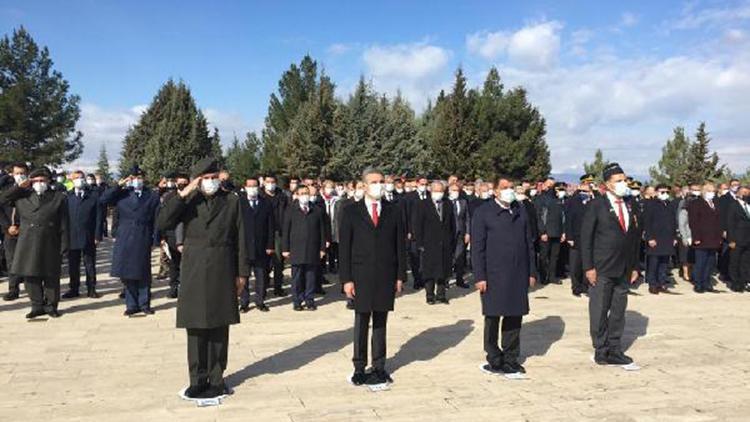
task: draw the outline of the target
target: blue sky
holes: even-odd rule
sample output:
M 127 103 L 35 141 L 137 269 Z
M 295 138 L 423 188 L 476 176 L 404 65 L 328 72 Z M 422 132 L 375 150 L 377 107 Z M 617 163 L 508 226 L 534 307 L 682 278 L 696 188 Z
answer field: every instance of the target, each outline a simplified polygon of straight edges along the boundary
M 631 172 L 642 175 L 658 159 L 661 146 L 676 125 L 684 125 L 691 134 L 699 121 L 706 120 L 721 158 L 736 171 L 744 171 L 750 164 L 750 1 L 659 1 L 641 2 L 561 1 L 485 2 L 388 1 L 370 2 L 318 1 L 294 2 L 188 1 L 0 1 L 0 29 L 4 34 L 23 24 L 41 45 L 48 45 L 56 65 L 82 99 L 82 118 L 78 127 L 84 132 L 85 154 L 75 165 L 88 166 L 95 160 L 100 145 L 106 143 L 113 158 L 118 156 L 121 137 L 169 76 L 186 81 L 212 124 L 220 128 L 226 144 L 233 134 L 261 128 L 270 93 L 275 90 L 280 73 L 309 52 L 335 80 L 339 97 L 346 97 L 361 74 L 372 80 L 378 90 L 393 93 L 400 89 L 418 111 L 440 90 L 450 86 L 456 66 L 463 67 L 472 85 L 479 85 L 490 66 L 497 65 L 507 86 L 523 85 L 546 118 L 554 172 L 579 172 L 583 161 L 592 157 L 595 148 L 602 148 L 607 158 L 621 162 Z

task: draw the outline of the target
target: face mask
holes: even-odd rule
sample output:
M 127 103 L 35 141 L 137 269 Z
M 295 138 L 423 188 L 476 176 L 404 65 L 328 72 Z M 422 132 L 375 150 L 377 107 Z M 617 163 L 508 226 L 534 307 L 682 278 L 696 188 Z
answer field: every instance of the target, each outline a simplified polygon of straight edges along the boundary
M 60 176 L 56 177 L 57 184 L 58 183 L 63 183 L 65 179 L 64 177 Z
M 333 194 L 334 190 L 334 189 L 330 187 L 325 187 L 323 191 L 326 196 L 331 196 Z
M 481 199 L 489 199 L 490 195 L 488 192 L 481 192 L 480 195 Z
M 48 187 L 47 183 L 45 182 L 34 182 L 32 185 L 33 190 L 38 194 L 40 195 L 47 191 Z
M 87 181 L 86 181 L 89 186 L 91 186 L 95 185 L 96 182 L 95 179 L 87 179 Z
M 403 188 L 395 188 L 395 191 L 399 194 L 403 194 L 404 190 Z
M 176 188 L 176 184 L 175 183 L 170 181 L 171 182 L 167 182 L 166 185 L 167 189 L 172 189 Z
M 102 182 L 102 180 L 100 179 L 95 179 L 97 185 L 101 184 Z
M 417 187 L 417 191 L 420 193 L 424 193 L 425 192 L 427 188 L 426 185 L 418 185 Z
M 290 191 L 295 192 L 298 186 L 298 184 L 296 183 L 290 183 Z M 268 189 L 268 184 L 266 187 L 267 191 Z M 273 187 L 275 188 L 275 184 Z
M 701 194 L 701 192 L 697 190 L 693 190 L 695 191 L 691 191 L 691 195 L 695 197 L 699 197 Z
M 663 193 L 659 193 L 658 195 L 658 199 L 664 201 L 668 200 L 669 198 L 669 194 L 665 192 Z
M 219 188 L 221 183 L 219 179 L 201 179 L 201 188 L 203 192 L 207 195 L 211 196 L 217 192 Z
M 509 204 L 515 201 L 516 199 L 515 191 L 513 189 L 509 188 L 508 189 L 504 189 L 500 191 L 499 198 L 498 198 L 501 202 Z
M 516 194 L 515 196 L 517 201 L 525 201 L 527 198 L 528 197 L 524 194 Z
M 708 201 L 710 201 L 714 199 L 715 195 L 715 193 L 713 192 L 705 192 L 704 194 L 704 198 Z
M 362 199 L 364 196 L 364 190 L 362 189 L 356 189 L 353 194 L 353 198 L 358 201 Z
M 139 190 L 143 188 L 143 180 L 141 179 L 135 179 L 131 181 L 131 188 L 132 186 L 135 190 Z
M 275 183 L 269 183 L 265 184 L 265 190 L 268 192 L 274 192 L 276 188 L 276 187 Z M 296 189 L 296 186 L 293 188 Z
M 13 176 L 16 184 L 20 185 L 22 183 L 27 180 L 28 180 L 28 176 L 24 174 L 18 174 Z
M 74 188 L 78 189 L 82 189 L 85 185 L 85 183 L 84 179 L 78 178 L 73 180 L 73 184 Z
M 535 189 L 531 189 L 529 193 L 529 194 L 531 197 L 535 197 L 537 194 L 537 190 Z
M 298 198 L 298 202 L 299 202 L 301 206 L 305 206 L 308 204 L 310 200 L 310 196 L 308 195 L 299 195 Z
M 379 183 L 374 183 L 369 185 L 368 186 L 368 195 L 372 198 L 378 200 L 382 197 L 383 191 L 383 185 Z
M 636 190 L 631 190 L 631 195 L 634 196 L 640 196 L 640 190 L 634 189 Z
M 629 193 L 629 189 L 626 182 L 624 181 L 619 181 L 621 182 L 616 182 L 614 185 L 614 194 L 619 197 L 623 197 L 628 195 Z
M 449 198 L 450 200 L 454 200 L 458 199 L 459 195 L 460 194 L 456 191 L 450 191 L 449 194 Z
M 394 189 L 394 184 L 392 183 L 386 183 L 385 186 L 385 190 L 388 192 L 392 192 Z
M 342 187 L 336 187 L 336 192 L 338 196 L 342 196 L 345 191 L 346 190 Z
M 560 190 L 558 191 L 557 192 L 557 196 L 560 200 L 561 199 L 565 198 L 567 192 Z
M 257 186 L 253 186 L 255 187 L 248 187 L 244 190 L 246 190 L 247 197 L 253 199 L 257 197 L 258 196 L 258 192 L 259 190 Z
M 730 189 L 731 192 L 736 194 L 738 192 L 739 188 L 739 186 L 734 186 L 730 187 Z
M 432 200 L 435 201 L 440 201 L 442 200 L 444 195 L 443 192 L 432 192 L 431 195 Z

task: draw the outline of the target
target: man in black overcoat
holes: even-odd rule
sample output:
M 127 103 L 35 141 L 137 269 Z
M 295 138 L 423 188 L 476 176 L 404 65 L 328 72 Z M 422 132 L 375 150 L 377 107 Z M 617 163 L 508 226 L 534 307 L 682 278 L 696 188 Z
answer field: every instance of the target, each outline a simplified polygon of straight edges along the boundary
M 162 249 L 163 248 L 169 251 L 168 260 L 169 291 L 167 297 L 173 299 L 178 298 L 180 281 L 180 269 L 182 257 L 181 247 L 182 243 L 178 235 L 182 227 L 178 224 L 176 228 L 172 230 L 165 230 L 160 232 Z M 161 206 L 167 203 L 173 196 L 178 194 L 178 191 L 184 189 L 190 182 L 188 175 L 182 172 L 174 172 L 166 175 L 167 182 L 165 187 L 165 191 L 161 197 Z
M 430 199 L 418 203 L 413 213 L 412 235 L 421 254 L 421 273 L 425 284 L 426 302 L 431 305 L 438 302 L 447 304 L 446 291 L 446 284 L 451 273 L 455 244 L 456 222 L 451 202 L 444 199 L 445 187 L 442 181 L 433 181 L 431 185 Z
M 730 259 L 731 290 L 735 292 L 741 292 L 750 288 L 750 187 L 744 186 L 737 191 L 737 200 L 732 204 L 727 212 L 727 239 L 730 252 Z
M 416 180 L 416 190 L 404 195 L 403 211 L 406 224 L 406 230 L 408 241 L 408 254 L 410 267 L 413 279 L 413 286 L 416 291 L 424 287 L 424 281 L 421 273 L 420 252 L 414 237 L 412 224 L 414 220 L 414 214 L 419 203 L 428 199 L 429 195 L 427 188 L 428 182 L 426 177 L 418 177 Z
M 15 207 L 20 219 L 18 241 L 11 266 L 12 274 L 23 277 L 31 302 L 31 312 L 25 317 L 32 318 L 46 314 L 54 318 L 61 316 L 57 309 L 60 297 L 60 279 L 62 255 L 67 253 L 69 239 L 66 194 L 59 191 L 52 191 L 49 187 L 51 173 L 45 166 L 32 171 L 28 179 L 0 193 L 0 206 L 10 205 Z
M 674 254 L 677 243 L 677 214 L 669 201 L 669 186 L 660 183 L 656 188 L 658 194 L 655 198 L 644 200 L 642 221 L 646 246 L 646 280 L 649 285 L 649 293 L 654 294 L 668 291 L 667 285 L 670 257 Z
M 603 365 L 609 364 L 624 365 L 632 363 L 632 359 L 625 355 L 622 349 L 621 340 L 625 325 L 625 315 L 629 286 L 638 279 L 637 265 L 641 231 L 635 211 L 626 204 L 623 198 L 629 190 L 624 172 L 617 163 L 611 163 L 602 170 L 607 189 L 606 194 L 592 200 L 588 205 L 584 215 L 580 241 L 582 260 L 586 278 L 589 283 L 589 308 L 590 332 L 595 353 L 595 363 Z
M 12 301 L 18 299 L 20 290 L 20 285 L 24 278 L 15 274 L 11 270 L 18 241 L 20 222 L 20 217 L 15 207 L 10 204 L 0 205 L 0 228 L 3 232 L 3 247 L 8 273 L 8 291 L 3 297 L 3 301 Z M 10 174 L 5 176 L 5 181 L 0 188 L 1 190 L 9 189 L 27 180 L 29 169 L 25 163 L 20 162 L 10 165 Z
M 475 274 L 475 284 L 481 295 L 482 311 L 484 318 L 484 348 L 487 360 L 486 370 L 499 373 L 522 373 L 526 371 L 518 361 L 520 350 L 520 337 L 522 317 L 529 313 L 528 289 L 536 283 L 536 268 L 533 241 L 527 215 L 515 200 L 513 182 L 506 178 L 501 178 L 497 184 L 495 199 L 485 203 L 476 210 L 472 218 L 472 232 L 471 241 L 472 261 Z M 498 337 L 502 316 L 502 349 L 498 347 Z
M 250 267 L 255 277 L 254 283 L 255 303 L 257 309 L 264 312 L 270 311 L 265 302 L 267 288 L 266 283 L 266 271 L 270 257 L 275 252 L 274 243 L 275 223 L 273 205 L 259 194 L 259 184 L 257 179 L 250 178 L 245 181 L 245 186 L 240 198 L 241 207 L 245 225 L 245 238 L 247 245 L 247 253 Z M 249 284 L 247 282 L 241 296 L 240 309 L 243 313 L 248 311 L 250 301 Z
M 273 292 L 275 297 L 281 297 L 286 295 L 283 286 L 284 277 L 283 274 L 285 261 L 282 252 L 282 226 L 286 210 L 292 201 L 291 195 L 287 195 L 277 184 L 276 176 L 270 175 L 264 178 L 264 185 L 260 195 L 270 203 L 274 211 L 275 232 L 274 237 L 275 252 L 271 257 L 266 272 L 266 286 L 268 287 L 271 283 L 271 273 L 273 273 Z
M 367 187 L 365 198 L 344 208 L 340 230 L 340 266 L 339 275 L 347 297 L 354 300 L 354 354 L 353 358 L 354 372 L 351 381 L 354 385 L 387 383 L 393 381 L 385 369 L 386 347 L 386 329 L 388 312 L 394 309 L 395 295 L 401 292 L 406 273 L 406 233 L 403 220 L 396 206 L 382 200 L 384 176 L 379 170 L 366 169 L 362 178 Z M 369 325 L 372 319 L 372 369 L 367 373 Z
M 592 175 L 588 174 L 581 176 L 578 191 L 566 202 L 565 209 L 565 236 L 569 249 L 569 265 L 572 293 L 578 297 L 582 294 L 588 292 L 588 283 L 584 278 L 580 244 L 580 234 L 586 207 L 592 197 L 590 183 L 594 180 Z
M 223 395 L 226 391 L 223 375 L 227 365 L 229 337 L 229 325 L 239 323 L 238 296 L 244 288 L 250 270 L 240 198 L 237 194 L 220 189 L 219 169 L 215 160 L 207 158 L 196 163 L 191 170 L 192 180 L 188 186 L 170 198 L 158 215 L 158 230 L 170 230 L 183 222 L 184 232 L 184 243 L 180 289 L 177 305 L 177 328 L 185 328 L 187 332 L 188 363 L 190 383 L 184 394 L 191 398 L 210 398 Z

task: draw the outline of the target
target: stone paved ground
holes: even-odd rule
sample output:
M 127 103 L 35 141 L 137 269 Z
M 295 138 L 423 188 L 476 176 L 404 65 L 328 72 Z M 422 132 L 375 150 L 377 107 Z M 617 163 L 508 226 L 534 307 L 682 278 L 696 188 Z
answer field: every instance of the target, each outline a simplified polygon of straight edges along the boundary
M 673 295 L 650 296 L 643 285 L 631 296 L 627 318 L 626 345 L 643 369 L 639 373 L 596 367 L 588 360 L 591 352 L 587 328 L 587 300 L 571 296 L 568 285 L 546 287 L 531 293 L 532 313 L 523 321 L 522 348 L 530 380 L 510 381 L 482 374 L 477 367 L 483 362 L 481 318 L 477 293 L 450 289 L 451 305 L 426 306 L 422 293 L 407 292 L 398 302 L 389 322 L 388 365 L 396 381 L 390 391 L 375 393 L 350 386 L 345 380 L 350 371 L 352 313 L 346 310 L 335 286 L 330 287 L 317 312 L 293 313 L 288 299 L 271 299 L 271 313 L 252 311 L 242 317 L 242 324 L 232 327 L 228 379 L 237 392 L 220 407 L 198 408 L 175 395 L 187 380 L 184 332 L 174 328 L 176 302 L 166 299 L 164 282 L 157 283 L 154 292 L 154 317 L 123 318 L 124 305 L 117 295 L 120 284 L 106 276 L 108 262 L 103 251 L 100 258 L 100 284 L 104 297 L 98 300 L 84 298 L 61 302 L 62 319 L 27 323 L 28 298 L 11 303 L 0 302 L 0 421 L 249 421 L 427 420 L 504 421 L 522 420 L 673 421 L 748 421 L 750 417 L 750 294 L 695 295 L 681 282 Z

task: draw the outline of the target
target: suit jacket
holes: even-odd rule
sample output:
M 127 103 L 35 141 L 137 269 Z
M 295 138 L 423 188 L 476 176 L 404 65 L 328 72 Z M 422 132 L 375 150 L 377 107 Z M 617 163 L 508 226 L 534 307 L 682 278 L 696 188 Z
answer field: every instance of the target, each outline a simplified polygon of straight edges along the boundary
M 654 198 L 645 201 L 643 215 L 642 217 L 645 241 L 656 240 L 656 247 L 651 247 L 646 243 L 646 254 L 650 255 L 665 256 L 673 255 L 675 251 L 675 242 L 677 238 L 678 229 L 677 222 L 677 215 L 670 201 L 664 201 Z
M 374 224 L 367 210 L 364 199 L 343 208 L 339 244 L 339 277 L 342 283 L 354 282 L 355 290 L 354 307 L 357 312 L 392 311 L 394 307 L 396 280 L 406 281 L 406 234 L 403 220 L 396 205 L 381 201 L 381 210 L 377 227 Z
M 728 242 L 735 242 L 739 246 L 746 247 L 750 246 L 750 214 L 743 206 L 744 204 L 739 201 L 735 201 L 731 205 L 727 212 L 727 238 Z
M 462 243 L 465 234 L 470 234 L 471 226 L 471 219 L 468 207 L 468 202 L 464 199 L 460 198 L 454 201 L 448 199 L 448 202 L 451 203 L 454 213 L 456 229 L 456 238 L 461 240 Z M 459 207 L 458 213 L 456 213 L 456 203 L 458 203 Z
M 455 248 L 456 236 L 456 222 L 453 211 L 453 207 L 449 200 L 442 200 L 440 204 L 442 217 L 439 216 L 434 202 L 430 200 L 419 201 L 414 212 L 412 225 L 413 229 L 412 234 L 418 248 L 422 252 L 421 261 L 421 271 L 424 279 L 445 279 L 450 276 L 452 265 L 452 259 Z
M 537 213 L 538 229 L 540 235 L 545 234 L 553 238 L 560 238 L 564 231 L 564 202 L 558 199 L 554 194 L 554 190 L 549 190 L 541 195 L 535 204 Z
M 591 199 L 584 200 L 580 194 L 576 194 L 566 202 L 565 209 L 565 230 L 566 240 L 575 242 L 573 248 L 579 248 L 580 246 L 581 229 L 586 207 L 591 200 Z
M 297 202 L 294 202 L 287 210 L 284 216 L 284 222 L 282 226 L 282 251 L 290 253 L 289 261 L 291 265 L 314 264 L 320 264 L 320 252 L 325 251 L 326 235 L 324 210 L 317 206 L 310 204 L 308 208 L 308 214 L 304 213 Z
M 274 221 L 276 225 L 275 229 L 277 234 L 281 236 L 281 227 L 284 220 L 284 215 L 289 204 L 291 204 L 291 197 L 286 195 L 285 192 L 277 188 L 275 194 L 272 196 L 268 194 L 265 190 L 261 190 L 260 195 L 267 199 L 271 204 L 274 211 Z
M 623 232 L 620 225 L 617 212 L 612 206 L 607 195 L 605 195 L 594 199 L 589 203 L 585 212 L 581 229 L 581 235 L 580 246 L 584 271 L 596 269 L 597 275 L 614 278 L 628 276 L 633 270 L 638 260 L 641 233 L 640 222 L 637 218 L 636 213 L 629 209 L 629 223 L 627 232 Z
M 722 231 L 726 231 L 728 228 L 728 215 L 731 208 L 733 204 L 737 201 L 735 197 L 731 192 L 727 192 L 727 193 L 717 199 L 716 204 L 719 211 L 720 226 Z
M 32 190 L 14 186 L 0 193 L 0 206 L 14 206 L 20 219 L 20 232 L 11 268 L 14 275 L 36 277 L 60 278 L 61 270 L 61 255 L 67 252 L 69 240 L 66 196 L 63 192 L 49 190 L 39 196 Z
M 268 258 L 266 250 L 274 250 L 274 235 L 275 227 L 273 207 L 270 202 L 260 196 L 257 197 L 257 204 L 255 208 L 251 207 L 250 201 L 246 195 L 241 195 L 239 199 L 244 220 L 245 239 L 248 258 L 257 265 L 265 265 Z
M 693 247 L 699 249 L 720 249 L 722 242 L 722 231 L 720 219 L 720 213 L 717 206 L 711 207 L 705 199 L 701 198 L 689 202 L 687 209 L 688 213 L 688 220 L 692 236 L 693 243 Z
M 99 201 L 100 196 L 96 190 L 84 189 L 82 199 L 77 196 L 74 190 L 67 192 L 67 201 L 69 225 L 69 249 L 74 250 L 81 250 L 95 247 L 95 241 L 101 241 L 102 237 L 102 219 L 103 215 L 101 211 L 102 206 Z

